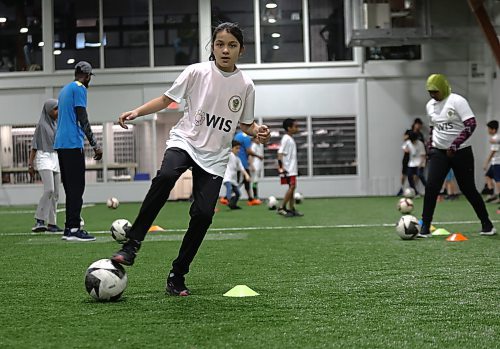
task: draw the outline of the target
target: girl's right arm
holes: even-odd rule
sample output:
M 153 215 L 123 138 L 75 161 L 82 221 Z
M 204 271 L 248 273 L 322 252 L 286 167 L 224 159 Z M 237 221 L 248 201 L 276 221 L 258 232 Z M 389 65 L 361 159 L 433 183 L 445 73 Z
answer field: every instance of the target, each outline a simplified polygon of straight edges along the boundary
M 128 129 L 128 127 L 125 123 L 125 121 L 130 121 L 135 119 L 138 117 L 154 113 L 164 109 L 171 103 L 175 101 L 165 95 L 163 95 L 154 99 L 133 110 L 122 113 L 119 118 L 118 122 L 122 128 Z

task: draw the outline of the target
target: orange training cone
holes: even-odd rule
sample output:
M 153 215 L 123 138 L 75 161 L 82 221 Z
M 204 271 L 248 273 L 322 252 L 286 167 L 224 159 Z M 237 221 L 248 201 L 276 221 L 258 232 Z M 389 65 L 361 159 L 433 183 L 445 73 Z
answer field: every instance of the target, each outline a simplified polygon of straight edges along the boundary
M 165 231 L 166 230 L 161 227 L 157 225 L 153 225 L 153 227 L 152 225 L 148 231 L 149 232 Z
M 461 241 L 466 241 L 469 239 L 465 237 L 465 236 L 460 233 L 455 233 L 451 235 L 445 240 L 452 242 Z

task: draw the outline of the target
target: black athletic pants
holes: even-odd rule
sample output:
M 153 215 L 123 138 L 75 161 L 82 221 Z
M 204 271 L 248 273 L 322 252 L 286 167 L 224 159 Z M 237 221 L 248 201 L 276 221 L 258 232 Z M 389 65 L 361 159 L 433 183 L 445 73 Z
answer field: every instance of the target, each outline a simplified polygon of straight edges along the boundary
M 435 209 L 436 201 L 445 178 L 451 168 L 454 172 L 457 183 L 461 191 L 472 206 L 477 216 L 482 224 L 490 223 L 485 204 L 475 185 L 474 172 L 474 159 L 471 147 L 466 147 L 457 151 L 453 157 L 448 157 L 445 150 L 433 148 L 429 152 L 427 184 L 425 188 L 424 207 L 423 206 L 422 221 L 425 226 L 430 227 Z
M 178 148 L 169 148 L 165 152 L 161 167 L 153 181 L 150 188 L 143 202 L 138 215 L 129 233 L 130 238 L 140 241 L 144 240 L 146 234 L 160 211 L 166 202 L 170 193 L 181 174 L 191 167 L 193 174 L 193 200 L 190 210 L 190 223 L 181 245 L 178 256 L 172 263 L 172 272 L 182 275 L 189 273 L 189 267 L 197 252 L 212 221 L 223 178 L 206 172 L 194 162 L 187 152 Z
M 65 228 L 80 228 L 81 211 L 83 200 L 83 195 L 85 187 L 85 159 L 83 149 L 77 148 L 75 149 L 57 149 L 59 164 L 61 172 L 61 179 L 65 192 L 66 198 L 65 202 L 66 208 L 66 213 Z

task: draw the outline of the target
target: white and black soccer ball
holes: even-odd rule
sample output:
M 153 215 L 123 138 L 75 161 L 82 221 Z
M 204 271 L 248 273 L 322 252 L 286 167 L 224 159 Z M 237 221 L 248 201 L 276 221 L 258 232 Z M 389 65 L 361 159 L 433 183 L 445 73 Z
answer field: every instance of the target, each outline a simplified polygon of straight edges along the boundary
M 406 199 L 407 198 L 413 199 L 414 198 L 416 194 L 414 189 L 410 187 L 411 188 L 407 188 L 403 191 L 403 195 Z
M 299 192 L 295 192 L 294 196 L 294 200 L 296 204 L 299 204 L 303 202 L 304 198 L 303 194 Z
M 267 200 L 267 206 L 269 210 L 276 210 L 278 206 L 278 202 L 279 203 L 275 196 L 269 196 L 269 198 Z
M 411 215 L 403 215 L 399 220 L 396 226 L 396 231 L 398 235 L 401 239 L 406 240 L 410 240 L 415 238 L 420 231 L 420 226 L 419 222 L 417 218 Z
M 119 202 L 117 198 L 113 197 L 109 198 L 108 198 L 106 203 L 108 208 L 116 209 L 119 205 Z
M 404 214 L 407 214 L 412 212 L 414 208 L 414 204 L 411 198 L 401 198 L 398 203 L 397 207 L 398 211 L 399 211 Z
M 113 222 L 110 228 L 111 235 L 113 239 L 120 243 L 127 241 L 128 237 L 128 233 L 132 225 L 131 224 L 127 219 L 118 219 L 114 221 Z
M 127 286 L 128 278 L 125 269 L 120 264 L 114 263 L 109 259 L 101 259 L 91 264 L 88 268 L 85 275 L 85 287 L 90 296 L 100 301 L 115 301 L 120 298 Z

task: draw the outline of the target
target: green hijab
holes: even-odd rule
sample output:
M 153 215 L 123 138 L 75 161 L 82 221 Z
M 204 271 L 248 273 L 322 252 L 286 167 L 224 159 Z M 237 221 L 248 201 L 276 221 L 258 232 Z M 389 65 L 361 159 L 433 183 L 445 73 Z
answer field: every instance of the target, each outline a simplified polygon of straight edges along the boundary
M 433 74 L 428 77 L 427 81 L 426 86 L 427 91 L 439 91 L 443 100 L 447 98 L 450 94 L 451 92 L 451 88 L 449 83 L 444 75 L 440 74 Z

